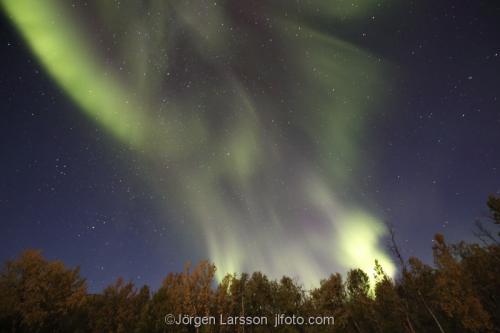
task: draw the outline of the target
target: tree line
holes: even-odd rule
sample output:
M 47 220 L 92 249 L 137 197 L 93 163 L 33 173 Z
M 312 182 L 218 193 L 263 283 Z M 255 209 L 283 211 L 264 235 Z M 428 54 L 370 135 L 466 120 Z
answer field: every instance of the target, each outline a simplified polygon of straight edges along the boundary
M 477 222 L 476 234 L 479 242 L 448 244 L 440 233 L 435 236 L 433 248 L 434 265 L 427 264 L 416 258 L 404 259 L 392 233 L 390 247 L 401 270 L 396 278 L 389 277 L 375 261 L 373 277 L 359 269 L 351 269 L 345 277 L 337 273 L 321 281 L 317 288 L 308 291 L 288 276 L 274 281 L 262 273 L 228 275 L 219 283 L 214 282 L 216 267 L 205 260 L 194 266 L 187 265 L 182 273 L 169 273 L 158 290 L 153 291 L 147 286 L 138 287 L 119 278 L 99 294 L 88 293 L 85 280 L 80 276 L 78 268 L 67 268 L 62 262 L 45 260 L 39 251 L 25 250 L 17 259 L 6 262 L 0 273 L 0 332 L 149 332 L 354 332 L 410 332 L 500 332 L 500 247 L 498 241 L 499 234 L 490 229 L 500 225 L 500 198 L 490 196 L 488 203 L 492 224 L 484 225 L 482 221 Z M 199 327 L 191 325 L 167 326 L 164 321 L 165 314 L 200 316 L 264 316 L 273 319 L 275 314 L 303 316 L 333 316 L 336 322 L 333 326 L 240 326 L 207 325 Z

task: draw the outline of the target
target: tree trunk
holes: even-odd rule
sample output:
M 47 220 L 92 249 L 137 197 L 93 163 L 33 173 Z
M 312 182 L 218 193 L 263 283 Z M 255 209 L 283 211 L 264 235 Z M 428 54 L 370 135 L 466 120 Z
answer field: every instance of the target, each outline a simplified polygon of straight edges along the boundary
M 362 332 L 359 326 L 356 321 L 356 320 L 353 319 L 353 322 L 357 332 L 359 333 L 363 333 Z
M 408 328 L 410 332 L 411 333 L 415 333 L 415 331 L 411 323 L 410 319 L 408 315 L 408 313 L 405 314 L 406 320 L 406 321 Z
M 425 300 L 420 292 L 421 291 L 418 291 L 418 295 L 419 295 L 425 307 L 435 322 L 441 333 L 445 333 L 437 318 L 431 309 L 427 304 L 425 301 Z

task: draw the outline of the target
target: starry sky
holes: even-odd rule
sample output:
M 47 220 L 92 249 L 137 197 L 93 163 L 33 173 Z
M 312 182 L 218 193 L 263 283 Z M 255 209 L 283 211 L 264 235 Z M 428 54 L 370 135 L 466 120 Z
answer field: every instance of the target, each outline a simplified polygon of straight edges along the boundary
M 0 99 L 2 103 L 0 185 L 0 260 L 7 260 L 27 248 L 39 248 L 49 259 L 60 259 L 70 266 L 79 265 L 92 290 L 100 290 L 119 276 L 156 288 L 167 272 L 182 270 L 184 262 L 208 259 L 217 265 L 219 278 L 226 273 L 260 270 L 272 277 L 293 276 L 309 288 L 332 272 L 358 267 L 370 272 L 376 258 L 391 276 L 397 271 L 386 249 L 385 221 L 394 225 L 405 256 L 417 256 L 430 263 L 433 234 L 440 231 L 450 240 L 473 240 L 473 221 L 484 214 L 487 194 L 500 194 L 500 5 L 495 1 L 321 1 L 154 1 L 132 2 L 2 0 L 0 43 L 3 68 L 0 74 Z

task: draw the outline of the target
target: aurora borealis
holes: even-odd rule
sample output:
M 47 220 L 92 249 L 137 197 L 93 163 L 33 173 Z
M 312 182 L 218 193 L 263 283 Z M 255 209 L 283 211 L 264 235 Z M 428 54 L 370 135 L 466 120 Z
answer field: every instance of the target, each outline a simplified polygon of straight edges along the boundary
M 126 158 L 116 161 L 139 169 L 133 176 L 153 199 L 160 212 L 155 223 L 178 235 L 181 243 L 196 258 L 207 258 L 216 264 L 219 278 L 228 273 L 261 271 L 275 278 L 285 275 L 296 277 L 308 287 L 333 272 L 358 267 L 370 273 L 377 258 L 389 275 L 395 274 L 395 267 L 386 251 L 384 222 L 390 214 L 380 208 L 377 185 L 367 183 L 367 179 L 385 177 L 384 154 L 375 144 L 389 120 L 398 116 L 397 80 L 406 75 L 398 61 L 359 41 L 372 33 L 363 29 L 358 39 L 350 38 L 359 25 L 393 16 L 402 9 L 390 1 L 252 1 L 248 2 L 222 1 L 72 2 L 62 1 L 2 0 L 2 7 L 9 22 L 44 73 L 74 106 L 67 113 L 79 113 L 106 135 L 103 140 L 109 151 L 126 150 Z M 148 231 L 140 227 L 140 237 L 161 241 L 156 228 Z M 425 192 L 412 191 L 409 183 L 404 196 L 425 196 Z M 178 255 L 171 250 L 157 255 L 171 258 Z

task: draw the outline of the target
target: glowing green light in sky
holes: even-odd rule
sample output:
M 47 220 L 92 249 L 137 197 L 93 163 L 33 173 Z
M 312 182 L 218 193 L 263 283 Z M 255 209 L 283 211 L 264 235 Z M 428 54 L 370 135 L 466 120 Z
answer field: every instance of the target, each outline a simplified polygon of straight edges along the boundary
M 182 211 L 199 232 L 193 236 L 193 242 L 203 241 L 209 257 L 218 267 L 219 279 L 226 273 L 260 270 L 274 277 L 285 275 L 298 276 L 308 287 L 333 271 L 358 267 L 370 273 L 377 258 L 387 273 L 394 274 L 394 267 L 379 244 L 384 232 L 380 221 L 357 205 L 348 205 L 334 195 L 335 191 L 355 192 L 357 174 L 362 171 L 360 145 L 383 82 L 381 73 L 385 70 L 370 54 L 325 32 L 319 32 L 300 21 L 300 14 L 283 17 L 281 8 L 271 6 L 266 14 L 278 16 L 267 26 L 286 50 L 277 63 L 267 67 L 268 54 L 248 47 L 274 43 L 273 37 L 261 42 L 261 32 L 245 26 L 235 29 L 223 2 L 200 6 L 173 2 L 151 1 L 151 10 L 139 12 L 133 3 L 118 9 L 106 2 L 94 4 L 121 47 L 108 57 L 102 47 L 78 19 L 78 11 L 62 1 L 3 0 L 2 5 L 44 68 L 84 112 L 123 143 L 132 146 L 147 167 L 152 191 L 171 194 L 177 200 L 164 203 Z M 314 1 L 322 15 L 337 19 L 365 15 L 370 1 Z M 283 78 L 274 83 L 275 77 L 267 72 L 283 70 Z M 253 75 L 260 86 L 254 87 L 242 78 Z M 150 179 L 169 178 L 169 187 Z M 296 7 L 287 2 L 281 4 L 292 12 Z M 127 67 L 127 74 L 121 73 L 121 67 Z M 302 12 L 312 12 L 308 6 Z M 184 68 L 177 64 L 184 60 Z
M 121 139 L 134 145 L 138 145 L 142 143 L 144 128 L 147 128 L 149 120 L 144 118 L 138 106 L 134 105 L 123 88 L 110 70 L 95 60 L 92 51 L 92 45 L 85 42 L 85 36 L 74 26 L 68 14 L 54 1 L 2 1 L 3 6 L 15 22 L 19 30 L 28 42 L 33 51 L 47 70 L 64 89 L 82 108 L 86 112 Z

